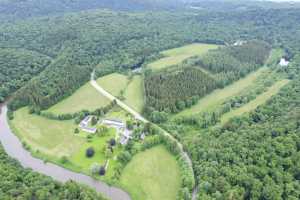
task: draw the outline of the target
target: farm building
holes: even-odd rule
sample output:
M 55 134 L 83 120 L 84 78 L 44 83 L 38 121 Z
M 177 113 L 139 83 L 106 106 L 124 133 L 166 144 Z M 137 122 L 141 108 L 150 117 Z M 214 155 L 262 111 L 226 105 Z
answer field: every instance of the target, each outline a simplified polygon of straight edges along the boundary
M 285 67 L 283 66 L 288 66 L 289 62 L 289 60 L 288 62 L 285 58 L 281 58 L 279 65 Z
M 119 120 L 113 119 L 104 119 L 102 122 L 102 124 L 109 126 L 112 126 L 118 128 L 124 128 L 126 126 L 125 123 Z
M 81 128 L 86 127 L 88 126 L 90 121 L 91 121 L 92 117 L 90 116 L 86 116 L 80 123 L 79 125 Z

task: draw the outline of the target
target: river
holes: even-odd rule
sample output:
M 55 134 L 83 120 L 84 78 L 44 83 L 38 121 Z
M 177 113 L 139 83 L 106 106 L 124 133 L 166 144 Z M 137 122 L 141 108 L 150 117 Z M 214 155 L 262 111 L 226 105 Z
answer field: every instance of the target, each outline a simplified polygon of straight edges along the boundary
M 7 154 L 13 158 L 19 161 L 22 166 L 26 168 L 31 168 L 32 170 L 51 177 L 56 180 L 63 183 L 70 180 L 86 185 L 93 188 L 104 196 L 112 200 L 131 200 L 130 196 L 124 191 L 119 188 L 107 185 L 106 183 L 94 179 L 86 175 L 74 172 L 64 168 L 51 163 L 45 163 L 41 160 L 32 156 L 27 150 L 23 148 L 22 144 L 16 136 L 12 132 L 9 127 L 6 115 L 7 111 L 7 107 L 0 104 L 0 140 Z

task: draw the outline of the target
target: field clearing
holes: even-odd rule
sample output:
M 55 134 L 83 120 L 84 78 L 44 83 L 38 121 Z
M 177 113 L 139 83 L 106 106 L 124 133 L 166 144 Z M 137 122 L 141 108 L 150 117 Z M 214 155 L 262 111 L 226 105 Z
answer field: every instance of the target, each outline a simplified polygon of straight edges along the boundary
M 147 150 L 143 152 L 139 153 L 135 156 L 133 158 L 123 171 L 120 181 L 121 186 L 128 191 L 131 196 L 133 200 L 175 200 L 180 187 L 180 172 L 178 164 L 174 156 L 169 153 L 166 148 L 161 145 Z
M 75 93 L 51 107 L 45 112 L 51 112 L 49 113 L 59 114 L 74 113 L 83 110 L 87 110 L 92 111 L 97 109 L 98 108 L 108 105 L 110 102 L 107 98 L 98 93 L 89 83 L 86 83 L 86 84 L 79 88 Z
M 273 85 L 265 92 L 258 96 L 253 100 L 239 108 L 231 111 L 225 114 L 221 117 L 221 123 L 223 124 L 227 122 L 230 118 L 238 116 L 256 109 L 259 106 L 267 102 L 272 96 L 277 94 L 282 87 L 286 85 L 289 81 L 290 80 L 285 79 L 284 80 L 278 81 Z
M 114 96 L 118 96 L 120 95 L 122 90 L 125 90 L 129 80 L 128 80 L 127 76 L 119 73 L 114 73 L 107 75 L 98 79 L 97 78 L 97 83 L 103 88 L 107 91 Z
M 190 115 L 196 114 L 205 111 L 211 110 L 215 108 L 227 99 L 239 93 L 243 90 L 252 85 L 257 78 L 264 72 L 268 70 L 268 68 L 267 67 L 263 67 L 257 70 L 258 71 L 253 72 L 245 77 L 222 89 L 217 89 L 215 90 L 211 93 L 199 100 L 199 102 L 195 105 L 190 108 L 176 114 L 174 117 Z
M 16 134 L 20 137 L 21 141 L 24 141 L 31 146 L 32 150 L 38 150 L 41 152 L 50 156 L 60 157 L 63 156 L 69 156 L 79 149 L 80 147 L 85 141 L 83 138 L 77 137 L 74 136 L 74 130 L 77 126 L 75 125 L 73 121 L 62 121 L 52 120 L 36 115 L 31 115 L 28 113 L 29 109 L 27 108 L 22 108 L 14 113 L 14 119 L 10 122 Z
M 121 97 L 119 96 L 125 97 L 124 102 L 135 110 L 139 112 L 141 112 L 143 108 L 144 104 L 144 96 L 143 81 L 142 76 L 138 75 L 133 76 L 131 80 L 129 77 L 125 75 L 117 73 L 114 73 L 100 78 L 97 81 L 98 84 L 111 94 L 116 97 Z
M 218 48 L 220 46 L 211 44 L 193 43 L 195 44 L 192 44 L 181 47 L 163 51 L 161 53 L 164 57 L 158 60 L 153 62 L 148 65 L 152 70 L 159 70 L 170 66 L 175 65 L 180 63 L 186 59 L 193 56 L 198 56 L 202 55 L 208 51 L 209 50 Z
M 273 65 L 277 65 L 284 54 L 284 50 L 282 49 L 278 48 L 276 49 L 272 49 L 272 50 L 268 59 L 266 62 L 267 67 L 268 66 Z
M 143 81 L 142 76 L 134 76 L 132 80 L 129 84 L 125 91 L 124 98 L 125 96 L 125 103 L 127 104 L 134 109 L 139 112 L 141 112 L 143 108 L 144 104 L 144 96 Z

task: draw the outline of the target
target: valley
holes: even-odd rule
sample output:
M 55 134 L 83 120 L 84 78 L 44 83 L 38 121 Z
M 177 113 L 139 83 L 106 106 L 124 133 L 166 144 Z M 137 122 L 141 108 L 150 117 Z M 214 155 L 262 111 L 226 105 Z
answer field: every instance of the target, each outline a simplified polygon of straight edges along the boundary
M 34 0 L 20 3 L 9 0 L 0 3 L 0 57 L 0 198 L 6 199 L 125 200 L 192 200 L 213 199 L 217 200 L 250 199 L 265 200 L 300 199 L 299 145 L 300 87 L 299 76 L 300 72 L 299 7 L 270 2 L 198 1 L 142 1 L 137 3 L 127 0 L 123 2 L 95 0 L 68 2 L 38 2 Z

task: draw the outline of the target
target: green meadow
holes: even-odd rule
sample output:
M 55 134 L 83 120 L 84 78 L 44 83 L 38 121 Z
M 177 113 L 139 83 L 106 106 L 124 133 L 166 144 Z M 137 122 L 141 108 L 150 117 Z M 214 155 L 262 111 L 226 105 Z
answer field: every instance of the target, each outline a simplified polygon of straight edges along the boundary
M 125 168 L 122 173 L 120 183 L 122 187 L 128 191 L 131 196 L 133 200 L 172 200 L 176 199 L 177 193 L 180 188 L 181 181 L 180 180 L 180 172 L 179 167 L 176 160 L 174 156 L 167 151 L 166 148 L 161 145 L 147 150 L 136 155 Z
M 83 110 L 87 110 L 92 111 L 97 109 L 98 108 L 108 105 L 110 102 L 107 98 L 103 96 L 95 89 L 89 84 L 91 83 L 87 83 L 81 87 L 77 90 L 70 96 L 51 107 L 45 112 L 51 112 L 49 113 L 59 114 L 74 113 Z
M 229 119 L 233 117 L 240 116 L 245 113 L 249 112 L 256 109 L 259 106 L 267 102 L 271 97 L 279 92 L 279 90 L 289 82 L 289 80 L 285 79 L 283 80 L 277 81 L 276 83 L 269 88 L 268 89 L 267 91 L 259 95 L 253 100 L 248 103 L 237 109 L 235 109 L 229 112 L 224 114 L 221 118 L 221 122 L 222 124 L 226 123 Z
M 200 56 L 204 54 L 208 51 L 212 49 L 215 49 L 219 47 L 218 45 L 208 44 L 197 43 L 193 43 L 193 44 L 188 45 L 177 48 L 171 49 L 164 51 L 160 52 L 163 56 L 164 57 L 147 65 L 153 70 L 160 70 L 170 66 L 175 65 L 180 63 L 186 59 L 195 56 Z
M 131 79 L 130 77 L 119 73 L 114 73 L 97 79 L 97 83 L 107 91 L 113 95 L 120 98 L 128 105 L 137 111 L 140 112 L 142 111 L 144 104 L 144 96 L 143 81 L 142 76 L 138 75 L 134 75 Z

